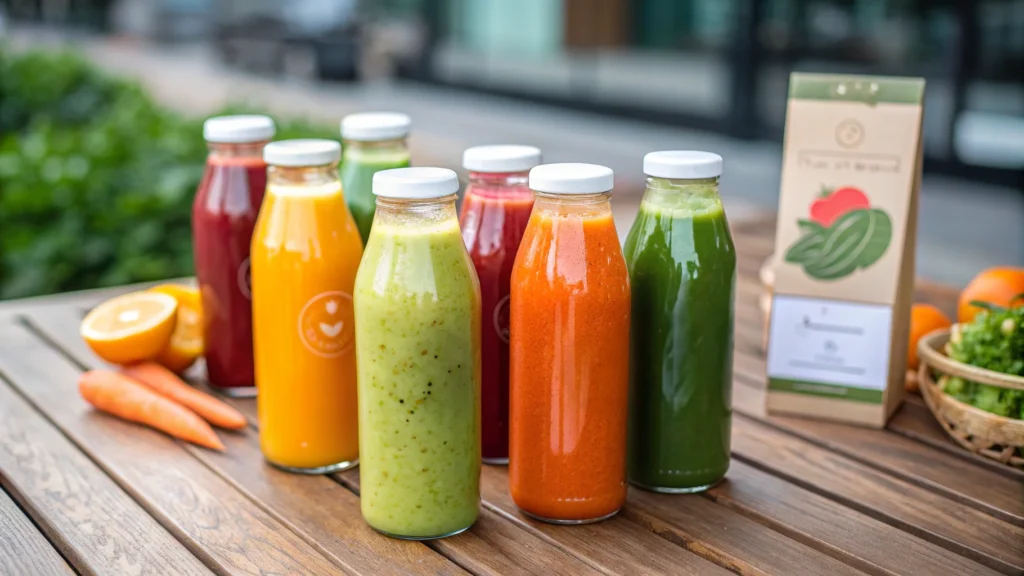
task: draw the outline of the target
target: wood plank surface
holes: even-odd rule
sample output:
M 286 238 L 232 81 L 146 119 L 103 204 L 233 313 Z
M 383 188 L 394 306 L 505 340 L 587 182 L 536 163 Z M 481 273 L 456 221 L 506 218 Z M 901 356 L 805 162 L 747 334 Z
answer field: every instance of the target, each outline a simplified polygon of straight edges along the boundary
M 56 351 L 40 344 L 38 338 L 24 326 L 0 324 L 0 347 L 6 350 L 0 358 L 0 370 L 27 399 L 183 544 L 215 572 L 226 574 L 305 573 L 333 573 L 341 569 L 217 476 L 185 449 L 183 445 L 158 432 L 96 412 L 77 395 L 77 380 L 80 370 Z M 58 315 L 71 315 L 76 312 L 68 308 L 54 308 Z
M 738 511 L 758 522 L 772 527 L 793 538 L 863 570 L 875 574 L 926 574 L 933 575 L 994 574 L 998 572 L 880 521 L 737 460 L 732 461 L 726 482 L 707 492 L 707 497 Z
M 4 491 L 0 489 L 0 574 L 19 575 L 24 574 L 71 575 L 75 573 L 19 507 Z
M 975 509 L 812 444 L 741 415 L 735 419 L 733 430 L 733 454 L 740 460 L 829 498 L 843 503 L 875 518 L 1005 573 L 1014 574 L 1024 571 L 1024 529 L 992 517 Z
M 300 476 L 280 472 L 264 464 L 254 431 L 236 435 L 222 435 L 229 450 L 223 455 L 198 449 L 188 449 L 236 487 L 243 490 L 268 511 L 338 563 L 355 572 L 369 574 L 391 571 L 402 573 L 413 569 L 435 573 L 458 572 L 460 564 L 476 574 L 529 574 L 538 564 L 551 573 L 582 574 L 594 571 L 586 563 L 484 509 L 478 524 L 464 534 L 431 543 L 429 548 L 421 543 L 399 541 L 377 534 L 362 521 L 357 495 L 324 476 Z M 56 344 L 86 367 L 100 366 L 101 362 L 77 336 L 77 324 L 81 316 L 77 310 L 69 308 L 35 315 L 39 328 Z M 250 422 L 255 422 L 255 400 L 226 399 L 245 413 Z M 380 558 L 394 553 L 406 561 L 382 564 Z
M 5 381 L 0 380 L 0 483 L 12 494 L 80 574 L 162 574 L 171 571 L 177 574 L 209 574 L 209 570 L 137 504 L 100 469 L 9 387 Z M 4 574 L 44 573 L 3 570 Z M 0 348 L 5 348 L 6 340 L 0 339 Z

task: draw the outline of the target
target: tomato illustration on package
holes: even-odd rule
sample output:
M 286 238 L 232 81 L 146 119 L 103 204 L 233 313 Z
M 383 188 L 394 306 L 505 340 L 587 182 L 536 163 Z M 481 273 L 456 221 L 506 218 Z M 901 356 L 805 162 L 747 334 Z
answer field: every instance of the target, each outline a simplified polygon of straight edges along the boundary
M 810 219 L 797 221 L 802 236 L 785 252 L 784 261 L 802 266 L 807 275 L 819 280 L 837 280 L 848 276 L 859 269 L 866 269 L 879 260 L 888 248 L 892 238 L 892 222 L 890 216 L 881 209 L 871 207 L 867 195 L 857 187 L 845 186 L 837 189 L 823 188 L 822 194 L 810 206 Z

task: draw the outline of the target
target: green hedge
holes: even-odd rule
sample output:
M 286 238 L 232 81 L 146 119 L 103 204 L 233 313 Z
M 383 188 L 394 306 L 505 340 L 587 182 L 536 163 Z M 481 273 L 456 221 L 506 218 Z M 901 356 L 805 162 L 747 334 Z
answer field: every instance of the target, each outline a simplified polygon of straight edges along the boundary
M 192 198 L 202 174 L 206 150 L 201 134 L 202 119 L 184 117 L 155 104 L 137 84 L 105 74 L 74 54 L 37 52 L 16 53 L 0 48 L 0 299 L 11 298 L 192 275 L 190 216 Z M 311 137 L 337 138 L 334 130 L 299 122 L 278 122 L 278 138 Z M 240 112 L 237 108 L 222 113 Z

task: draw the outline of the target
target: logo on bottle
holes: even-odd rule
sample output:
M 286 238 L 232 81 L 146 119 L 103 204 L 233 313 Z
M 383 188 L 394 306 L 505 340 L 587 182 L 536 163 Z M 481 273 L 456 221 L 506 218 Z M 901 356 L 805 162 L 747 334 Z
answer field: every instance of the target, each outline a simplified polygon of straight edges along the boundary
M 493 314 L 493 326 L 499 338 L 507 345 L 510 341 L 510 295 L 506 294 L 496 305 Z
M 251 270 L 250 259 L 247 257 L 241 264 L 237 272 L 237 282 L 239 290 L 246 299 L 251 299 Z
M 298 324 L 299 335 L 302 342 L 313 354 L 327 358 L 335 357 L 347 351 L 352 345 L 354 337 L 354 324 L 353 307 L 351 295 L 340 291 L 331 291 L 322 293 L 314 297 L 304 306 L 299 315 Z

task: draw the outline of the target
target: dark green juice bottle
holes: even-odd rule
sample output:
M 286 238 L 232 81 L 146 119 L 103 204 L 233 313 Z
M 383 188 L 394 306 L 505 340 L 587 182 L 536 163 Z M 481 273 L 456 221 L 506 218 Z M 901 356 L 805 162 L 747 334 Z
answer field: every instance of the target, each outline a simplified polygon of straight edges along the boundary
M 734 294 L 736 271 L 735 250 L 718 192 L 718 180 L 723 168 L 720 155 L 693 151 L 667 151 L 648 154 L 643 161 L 648 185 L 636 220 L 626 240 L 625 253 L 632 288 L 630 414 L 628 473 L 630 481 L 639 487 L 662 492 L 683 493 L 704 491 L 725 477 L 730 458 Z
M 340 174 L 344 194 L 348 207 L 354 218 L 365 246 L 369 236 L 376 205 L 372 189 L 372 178 L 376 172 L 387 169 L 408 167 L 411 163 L 406 140 L 412 123 L 406 114 L 386 112 L 348 114 L 341 122 L 341 131 L 344 147 Z

